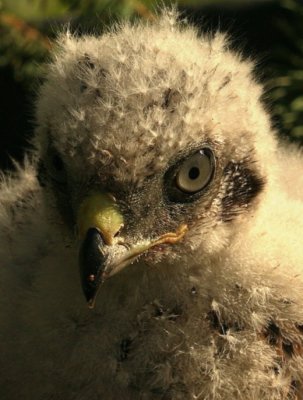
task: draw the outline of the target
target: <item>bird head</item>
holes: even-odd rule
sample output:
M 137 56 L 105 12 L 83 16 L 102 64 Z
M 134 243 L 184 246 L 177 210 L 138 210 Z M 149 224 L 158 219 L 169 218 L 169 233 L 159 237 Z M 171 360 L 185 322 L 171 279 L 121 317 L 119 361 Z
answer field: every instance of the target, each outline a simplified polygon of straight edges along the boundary
M 97 292 L 102 283 L 139 258 L 144 259 L 146 264 L 180 262 L 186 267 L 188 258 L 195 258 L 197 251 L 205 262 L 227 246 L 241 223 L 256 207 L 270 168 L 265 162 L 274 148 L 269 121 L 260 101 L 262 90 L 251 75 L 252 65 L 229 51 L 225 37 L 218 33 L 212 38 L 199 37 L 195 29 L 177 21 L 176 14 L 167 11 L 152 24 L 124 25 L 99 37 L 86 36 L 76 37 L 67 32 L 60 37 L 37 101 L 37 125 L 35 145 L 39 154 L 39 179 L 45 186 L 45 192 L 56 200 L 56 208 L 72 233 L 76 230 L 82 286 L 89 305 L 93 306 Z

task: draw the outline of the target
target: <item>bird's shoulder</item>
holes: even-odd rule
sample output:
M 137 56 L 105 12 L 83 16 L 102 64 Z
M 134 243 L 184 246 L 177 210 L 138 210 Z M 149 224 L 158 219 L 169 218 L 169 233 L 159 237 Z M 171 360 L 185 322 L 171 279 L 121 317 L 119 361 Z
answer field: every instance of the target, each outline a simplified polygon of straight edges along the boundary
M 6 230 L 10 232 L 12 225 L 16 226 L 25 222 L 27 215 L 31 211 L 35 211 L 35 214 L 39 213 L 41 201 L 41 189 L 37 179 L 36 170 L 35 165 L 27 161 L 26 160 L 23 166 L 17 165 L 15 171 L 2 174 L 0 182 L 0 231 Z
M 12 254 L 21 256 L 24 252 L 24 249 L 28 253 L 32 247 L 44 238 L 48 226 L 45 209 L 45 202 L 43 196 L 43 191 L 38 181 L 35 164 L 25 160 L 23 165 L 17 165 L 15 171 L 2 174 L 0 184 L 0 235 L 2 260 L 10 260 Z

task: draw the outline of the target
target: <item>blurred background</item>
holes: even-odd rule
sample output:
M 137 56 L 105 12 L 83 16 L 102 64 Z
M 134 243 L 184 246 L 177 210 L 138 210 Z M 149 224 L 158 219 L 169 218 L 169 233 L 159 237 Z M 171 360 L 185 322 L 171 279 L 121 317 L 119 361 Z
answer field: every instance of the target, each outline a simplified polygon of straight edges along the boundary
M 153 19 L 157 2 L 153 0 L 0 0 L 0 168 L 7 169 L 12 167 L 11 157 L 22 161 L 23 154 L 34 128 L 33 118 L 35 94 L 43 75 L 43 64 L 52 48 L 52 40 L 58 31 L 68 24 L 72 30 L 79 34 L 88 33 L 101 33 L 108 25 L 121 18 L 134 19 L 138 18 Z M 233 47 L 256 61 L 256 77 L 265 84 L 264 104 L 271 110 L 273 123 L 281 135 L 289 137 L 293 141 L 303 144 L 303 0 L 180 0 L 174 2 L 188 20 L 198 26 L 201 32 L 220 30 L 229 32 L 233 40 Z M 172 3 L 162 0 L 157 3 L 163 5 Z

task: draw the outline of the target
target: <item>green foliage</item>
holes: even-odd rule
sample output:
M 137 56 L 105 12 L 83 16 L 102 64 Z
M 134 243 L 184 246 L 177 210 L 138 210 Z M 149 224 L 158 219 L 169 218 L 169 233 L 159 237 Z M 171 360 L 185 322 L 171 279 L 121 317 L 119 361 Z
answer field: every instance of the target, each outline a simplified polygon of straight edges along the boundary
M 0 15 L 0 70 L 7 68 L 12 69 L 16 82 L 22 82 L 23 85 L 30 88 L 35 80 L 41 75 L 41 68 L 39 64 L 44 61 L 47 54 L 50 48 L 50 42 L 34 28 L 32 28 L 13 16 L 9 15 Z
M 68 11 L 68 7 L 60 0 L 1 0 L 0 4 L 2 4 L 2 11 L 10 13 L 26 21 L 38 21 L 42 18 L 46 18 L 55 17 L 62 15 Z
M 285 11 L 283 14 L 284 18 L 280 18 L 276 22 L 278 28 L 283 34 L 285 39 L 276 50 L 275 58 L 273 68 L 276 72 L 276 77 L 269 82 L 270 94 L 273 104 L 273 112 L 279 119 L 284 134 L 289 136 L 295 140 L 303 140 L 303 4 L 294 0 L 283 0 L 280 2 L 281 8 Z
M 51 42 L 48 38 L 52 37 L 57 28 L 67 23 L 74 27 L 81 26 L 84 31 L 96 31 L 97 27 L 103 27 L 118 18 L 129 18 L 140 17 L 148 19 L 153 18 L 155 6 L 155 0 L 85 0 L 0 0 L 0 69 L 9 68 L 13 71 L 16 81 L 30 89 L 41 75 L 41 65 L 46 58 L 51 47 Z M 192 4 L 197 3 L 201 4 L 201 1 L 188 1 Z M 163 4 L 172 2 L 163 0 Z M 187 0 L 179 2 L 185 4 Z

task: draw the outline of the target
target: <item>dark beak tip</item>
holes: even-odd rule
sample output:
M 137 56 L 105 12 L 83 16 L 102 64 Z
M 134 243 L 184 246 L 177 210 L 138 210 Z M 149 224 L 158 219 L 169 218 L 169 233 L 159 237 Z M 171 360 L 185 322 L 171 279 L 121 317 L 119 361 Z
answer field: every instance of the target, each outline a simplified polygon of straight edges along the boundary
M 93 301 L 96 295 L 97 289 L 98 288 L 92 289 L 87 287 L 87 286 L 82 283 L 82 287 L 83 293 L 87 302 L 89 303 Z
M 104 271 L 107 257 L 102 250 L 106 246 L 99 231 L 95 228 L 90 228 L 87 232 L 80 249 L 79 258 L 81 282 L 84 295 L 88 303 L 89 308 L 93 308 L 95 303 L 96 294 L 102 281 L 102 275 Z

